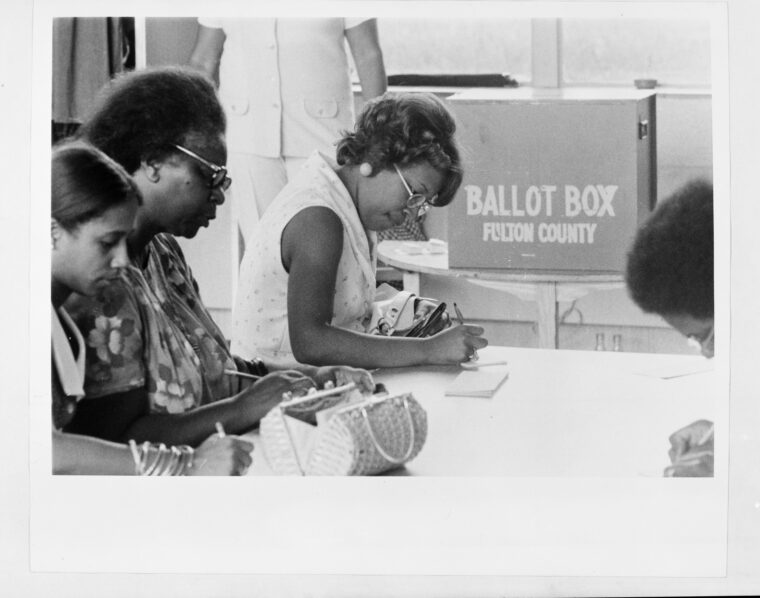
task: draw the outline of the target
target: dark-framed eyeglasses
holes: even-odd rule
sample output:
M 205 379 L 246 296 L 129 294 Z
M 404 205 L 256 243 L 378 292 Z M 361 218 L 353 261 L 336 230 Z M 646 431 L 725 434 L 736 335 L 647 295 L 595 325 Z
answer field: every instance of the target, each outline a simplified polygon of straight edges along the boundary
M 413 192 L 397 165 L 393 164 L 396 171 L 409 196 L 406 202 L 406 207 L 412 211 L 416 210 L 415 218 L 419 220 L 430 208 L 434 206 L 437 198 L 437 194 L 433 195 L 429 200 L 424 194 Z
M 206 185 L 211 189 L 215 189 L 219 188 L 223 191 L 228 190 L 232 182 L 231 178 L 227 174 L 227 167 L 217 165 L 209 161 L 192 151 L 182 146 L 174 144 L 174 147 L 204 165 L 212 171 L 211 178 Z

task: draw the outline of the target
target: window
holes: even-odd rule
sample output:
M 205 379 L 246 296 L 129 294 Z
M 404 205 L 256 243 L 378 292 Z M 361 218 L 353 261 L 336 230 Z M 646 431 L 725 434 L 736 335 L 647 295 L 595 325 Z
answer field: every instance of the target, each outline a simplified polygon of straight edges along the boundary
M 477 19 L 465 20 L 443 19 L 406 19 L 378 18 L 378 26 L 387 74 L 458 74 L 507 73 L 522 81 L 530 80 L 531 64 L 530 55 L 531 23 L 529 19 Z
M 540 52 L 544 45 L 549 52 L 559 52 L 562 69 L 562 85 L 631 85 L 635 78 L 656 78 L 660 85 L 708 87 L 711 81 L 710 48 L 710 24 L 708 20 L 659 18 L 575 19 L 559 19 L 556 32 L 550 34 L 551 39 L 532 39 L 532 20 L 499 18 L 450 19 L 380 18 L 378 25 L 387 74 L 437 74 L 508 73 L 522 84 L 530 84 L 533 78 L 533 52 Z
M 710 62 L 710 25 L 708 21 L 681 19 L 565 19 L 561 20 L 562 39 L 563 82 L 571 85 L 596 84 L 620 84 L 631 85 L 633 80 L 639 78 L 653 78 L 666 85 L 697 86 L 709 86 L 711 81 Z

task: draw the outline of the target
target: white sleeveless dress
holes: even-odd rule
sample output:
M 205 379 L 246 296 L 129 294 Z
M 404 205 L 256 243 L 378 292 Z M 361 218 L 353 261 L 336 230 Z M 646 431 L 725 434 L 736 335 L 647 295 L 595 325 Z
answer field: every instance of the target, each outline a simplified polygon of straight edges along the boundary
M 297 175 L 280 193 L 267 210 L 253 234 L 246 242 L 246 251 L 240 267 L 239 280 L 233 316 L 232 353 L 248 359 L 259 358 L 270 368 L 281 369 L 297 365 L 291 349 L 287 313 L 287 288 L 289 275 L 282 266 L 280 241 L 284 228 L 297 213 L 306 208 L 316 206 L 327 207 L 337 214 L 343 225 L 343 249 L 337 272 L 331 326 L 359 331 L 366 330 L 376 286 L 376 233 L 364 230 L 351 197 L 336 173 L 337 164 L 319 152 L 314 152 Z

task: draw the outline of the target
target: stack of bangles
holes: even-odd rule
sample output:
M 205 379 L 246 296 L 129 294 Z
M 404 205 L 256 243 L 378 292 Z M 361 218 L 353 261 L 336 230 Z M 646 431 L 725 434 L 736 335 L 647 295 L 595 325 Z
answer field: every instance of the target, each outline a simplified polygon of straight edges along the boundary
M 194 450 L 189 445 L 174 446 L 168 447 L 162 443 L 156 446 L 147 441 L 138 446 L 134 440 L 130 440 L 129 445 L 135 464 L 135 474 L 143 476 L 178 476 L 187 475 L 193 466 Z

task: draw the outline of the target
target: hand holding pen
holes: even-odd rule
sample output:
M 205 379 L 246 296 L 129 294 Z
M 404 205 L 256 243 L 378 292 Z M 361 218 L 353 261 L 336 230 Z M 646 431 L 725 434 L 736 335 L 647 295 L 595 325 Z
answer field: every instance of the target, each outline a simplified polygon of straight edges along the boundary
M 713 476 L 714 453 L 713 449 L 714 431 L 714 424 L 706 420 L 699 420 L 673 433 L 670 437 L 671 448 L 669 454 L 672 464 L 666 468 L 664 473 L 666 477 L 709 477 Z
M 457 320 L 460 325 L 464 325 L 465 323 L 463 315 L 456 303 L 452 303 L 456 314 Z M 473 348 L 472 352 L 469 356 L 469 362 L 473 362 L 478 360 L 479 356 L 476 349 Z

